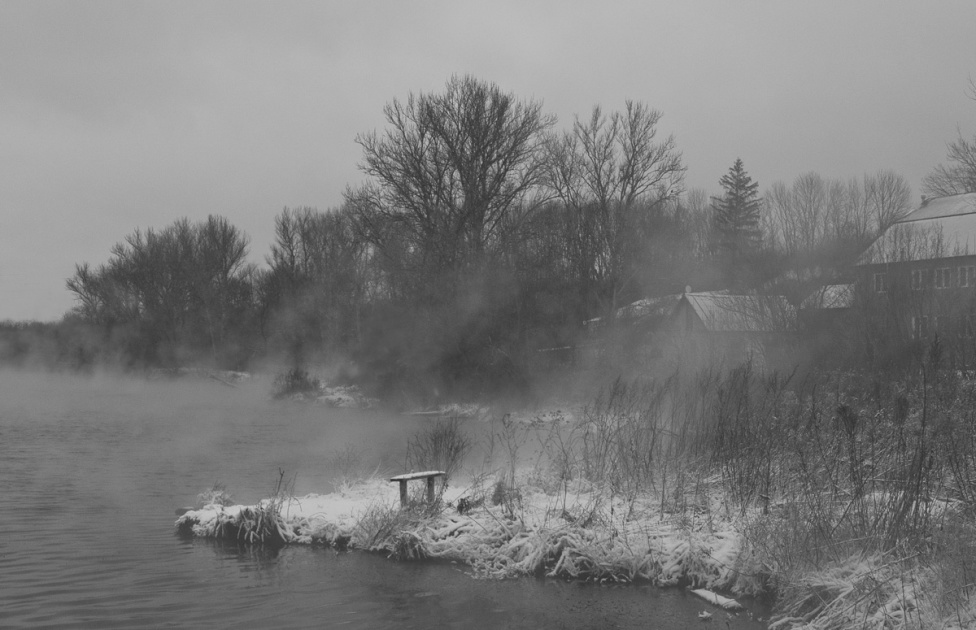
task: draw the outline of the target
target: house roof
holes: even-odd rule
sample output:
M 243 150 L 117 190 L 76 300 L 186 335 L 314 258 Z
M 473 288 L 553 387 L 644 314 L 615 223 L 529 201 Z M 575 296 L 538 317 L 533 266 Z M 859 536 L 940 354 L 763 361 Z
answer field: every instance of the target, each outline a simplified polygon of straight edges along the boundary
M 923 202 L 921 206 L 901 219 L 899 223 L 942 218 L 976 213 L 976 192 L 960 194 L 930 199 Z
M 868 249 L 858 260 L 857 265 L 866 265 L 915 260 L 930 260 L 957 256 L 976 255 L 976 192 L 930 199 L 888 228 Z
M 818 288 L 801 302 L 801 309 L 816 309 L 820 310 L 829 309 L 838 309 L 849 308 L 854 305 L 854 284 L 835 284 L 831 285 L 825 285 Z
M 658 317 L 662 318 L 669 314 L 681 296 L 676 294 L 652 298 L 645 298 L 624 306 L 616 310 L 614 319 L 619 322 L 635 323 L 647 319 Z M 600 317 L 587 320 L 584 324 L 588 327 L 597 328 L 605 324 L 605 318 Z
M 784 296 L 733 295 L 723 292 L 705 292 L 701 293 L 686 293 L 681 297 L 694 311 L 709 332 L 783 332 L 795 329 L 795 311 Z

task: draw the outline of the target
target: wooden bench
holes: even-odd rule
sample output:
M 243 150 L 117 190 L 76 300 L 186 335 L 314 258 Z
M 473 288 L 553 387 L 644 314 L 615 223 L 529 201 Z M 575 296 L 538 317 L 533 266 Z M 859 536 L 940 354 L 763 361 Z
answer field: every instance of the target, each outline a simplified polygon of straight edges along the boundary
M 407 482 L 412 480 L 421 479 L 426 479 L 426 499 L 428 503 L 433 503 L 434 499 L 434 480 L 438 477 L 442 477 L 447 474 L 442 471 L 425 471 L 421 472 L 404 474 L 390 478 L 390 482 L 399 482 L 399 487 L 401 506 L 406 506 L 408 501 L 407 496 Z

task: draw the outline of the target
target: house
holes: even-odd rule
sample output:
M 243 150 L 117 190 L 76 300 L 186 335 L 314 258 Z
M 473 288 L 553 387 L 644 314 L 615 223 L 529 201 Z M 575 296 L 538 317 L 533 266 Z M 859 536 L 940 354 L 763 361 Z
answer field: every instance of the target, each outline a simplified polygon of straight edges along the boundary
M 594 359 L 630 360 L 640 365 L 655 361 L 661 357 L 661 345 L 658 339 L 658 332 L 667 320 L 681 296 L 676 294 L 642 299 L 616 309 L 612 317 L 601 317 L 590 319 L 583 323 L 590 340 L 585 346 L 591 351 L 588 357 Z
M 672 360 L 695 363 L 738 362 L 751 359 L 763 364 L 772 363 L 778 364 L 788 359 L 796 328 L 796 311 L 783 296 L 739 295 L 726 292 L 686 292 L 680 298 L 663 330 L 664 336 L 669 342 L 666 354 Z
M 764 364 L 787 361 L 791 367 L 794 356 L 789 352 L 795 340 L 796 312 L 784 296 L 738 295 L 727 291 L 693 292 L 689 288 L 683 293 L 643 299 L 617 309 L 612 318 L 594 318 L 584 323 L 591 341 L 575 348 L 586 360 L 613 361 L 618 366 L 625 364 L 644 369 L 662 366 L 669 370 L 677 365 L 697 367 L 751 360 Z
M 626 305 L 617 309 L 612 320 L 604 317 L 593 318 L 584 322 L 585 328 L 592 333 L 595 333 L 611 324 L 618 327 L 631 328 L 653 328 L 660 324 L 672 310 L 679 299 L 681 295 L 666 295 L 661 297 L 645 298 Z
M 857 300 L 878 332 L 884 334 L 888 344 L 909 341 L 930 343 L 937 339 L 952 350 L 956 358 L 973 357 L 974 319 L 976 304 L 976 192 L 923 200 L 920 206 L 887 229 L 856 262 Z

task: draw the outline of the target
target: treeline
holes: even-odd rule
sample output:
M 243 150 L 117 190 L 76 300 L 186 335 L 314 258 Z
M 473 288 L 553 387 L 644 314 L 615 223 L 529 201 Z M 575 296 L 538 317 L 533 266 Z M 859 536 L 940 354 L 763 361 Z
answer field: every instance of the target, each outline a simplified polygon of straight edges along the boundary
M 183 365 L 188 362 L 206 361 L 216 366 L 235 366 L 245 364 L 255 351 L 255 267 L 247 262 L 248 237 L 222 217 L 210 216 L 207 220 L 194 224 L 182 219 L 163 229 L 137 230 L 113 247 L 109 262 L 96 268 L 81 263 L 66 284 L 77 300 L 73 314 L 89 325 L 97 341 L 88 349 L 80 348 L 79 362 L 84 365 L 108 360 L 126 367 Z
M 807 173 L 791 184 L 776 184 L 763 195 L 738 159 L 722 179 L 719 196 L 684 188 L 685 163 L 674 138 L 659 133 L 661 113 L 640 102 L 627 102 L 621 111 L 606 112 L 599 106 L 561 132 L 539 103 L 502 92 L 498 86 L 470 77 L 453 77 L 443 92 L 413 95 L 385 106 L 385 129 L 357 136 L 365 184 L 347 189 L 337 209 L 286 208 L 274 219 L 275 239 L 262 269 L 248 263 L 248 237 L 219 216 L 194 224 L 184 219 L 162 229 L 136 230 L 113 248 L 108 262 L 101 266 L 79 265 L 67 284 L 77 304 L 61 325 L 72 342 L 61 339 L 57 360 L 74 368 L 105 364 L 125 367 L 199 365 L 243 370 L 265 360 L 296 366 L 333 364 L 382 393 L 407 392 L 422 396 L 474 394 L 525 387 L 539 368 L 540 349 L 576 345 L 586 322 L 643 297 L 717 288 L 784 293 L 797 300 L 819 283 L 843 279 L 855 258 L 886 226 L 910 209 L 910 189 L 900 176 L 887 172 L 839 183 Z

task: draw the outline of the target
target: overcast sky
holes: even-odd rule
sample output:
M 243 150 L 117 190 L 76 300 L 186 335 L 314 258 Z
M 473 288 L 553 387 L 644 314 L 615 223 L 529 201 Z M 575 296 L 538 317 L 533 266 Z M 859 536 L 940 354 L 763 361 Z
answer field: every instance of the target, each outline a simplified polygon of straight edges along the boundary
M 976 129 L 976 103 L 967 99 L 968 78 L 976 76 L 976 2 L 728 1 L 516 2 L 199 2 L 53 2 L 0 0 L 0 319 L 57 319 L 73 305 L 64 283 L 79 262 L 105 263 L 112 245 L 137 228 L 163 227 L 178 219 L 222 215 L 251 236 L 251 260 L 262 265 L 273 235 L 273 218 L 285 206 L 337 207 L 344 187 L 362 182 L 355 134 L 383 127 L 383 104 L 414 92 L 440 91 L 451 74 L 473 74 L 523 98 L 538 99 L 566 127 L 595 104 L 617 110 L 630 98 L 662 110 L 661 131 L 673 134 L 688 166 L 686 185 L 717 193 L 719 179 L 738 156 L 762 189 L 810 171 L 842 179 L 890 168 L 906 177 L 918 199 L 921 178 L 944 159 L 946 143 L 962 132 L 970 138 Z

